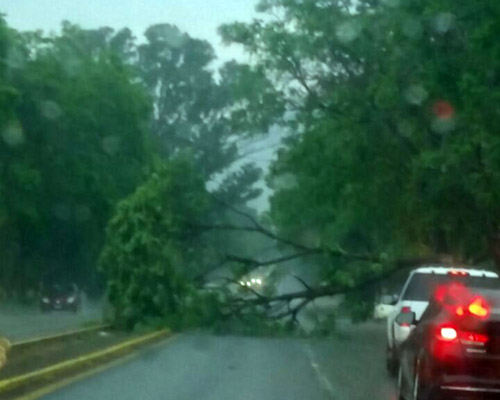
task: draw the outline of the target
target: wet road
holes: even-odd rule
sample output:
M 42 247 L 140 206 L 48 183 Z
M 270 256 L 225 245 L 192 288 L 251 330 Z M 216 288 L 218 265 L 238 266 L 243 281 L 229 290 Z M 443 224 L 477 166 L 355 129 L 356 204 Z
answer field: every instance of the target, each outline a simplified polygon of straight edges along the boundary
M 259 338 L 235 337 L 231 336 L 183 335 L 164 344 L 147 350 L 134 359 L 61 389 L 42 398 L 46 400 L 106 400 L 110 399 L 133 400 L 192 400 L 196 399 L 211 400 L 356 400 L 391 400 L 395 398 L 393 383 L 388 377 L 384 367 L 384 337 L 382 324 L 369 323 L 362 326 L 344 328 L 345 336 L 325 339 Z
M 13 341 L 20 341 L 37 337 L 65 332 L 79 328 L 86 324 L 100 321 L 102 317 L 101 309 L 99 304 L 86 301 L 82 306 L 82 310 L 75 314 L 68 312 L 54 312 L 43 315 L 37 307 L 9 306 L 4 306 L 0 307 L 0 336 L 4 336 Z

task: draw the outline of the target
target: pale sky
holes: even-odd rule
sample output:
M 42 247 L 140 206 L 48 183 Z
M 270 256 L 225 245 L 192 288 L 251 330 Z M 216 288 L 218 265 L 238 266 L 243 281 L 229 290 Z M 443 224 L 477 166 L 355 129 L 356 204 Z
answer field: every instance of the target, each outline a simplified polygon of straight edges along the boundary
M 107 26 L 117 29 L 129 27 L 139 39 L 148 26 L 158 23 L 168 23 L 173 24 L 193 37 L 208 40 L 214 47 L 219 57 L 224 61 L 235 57 L 241 60 L 244 56 L 241 50 L 235 46 L 229 47 L 223 46 L 217 32 L 217 27 L 222 24 L 237 21 L 247 22 L 252 20 L 257 15 L 254 8 L 258 0 L 0 0 L 0 12 L 6 14 L 7 23 L 15 29 L 22 30 L 42 29 L 46 31 L 58 30 L 61 21 L 66 20 L 80 25 L 84 28 L 95 28 Z

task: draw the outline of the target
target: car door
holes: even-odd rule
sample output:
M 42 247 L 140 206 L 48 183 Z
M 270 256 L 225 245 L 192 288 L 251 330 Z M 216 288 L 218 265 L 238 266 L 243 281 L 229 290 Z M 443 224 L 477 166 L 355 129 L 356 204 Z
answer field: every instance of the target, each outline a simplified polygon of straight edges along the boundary
M 402 345 L 401 357 L 402 371 L 403 376 L 400 378 L 404 380 L 404 386 L 408 391 L 408 397 L 413 391 L 414 380 L 416 373 L 416 369 L 422 367 L 419 363 L 425 361 L 426 342 L 428 339 L 429 332 L 432 328 L 434 318 L 440 313 L 440 307 L 433 302 L 431 302 L 423 314 L 419 321 L 415 321 L 415 325 L 406 341 Z

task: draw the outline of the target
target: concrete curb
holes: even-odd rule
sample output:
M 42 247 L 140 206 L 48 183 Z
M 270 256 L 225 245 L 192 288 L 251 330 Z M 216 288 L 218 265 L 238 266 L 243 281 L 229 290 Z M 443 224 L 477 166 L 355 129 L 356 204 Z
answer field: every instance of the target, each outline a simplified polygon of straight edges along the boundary
M 107 357 L 119 355 L 121 353 L 131 350 L 135 347 L 160 338 L 169 336 L 171 330 L 165 329 L 164 330 L 153 332 L 134 339 L 132 339 L 106 349 L 98 351 L 66 361 L 35 371 L 22 375 L 0 381 L 0 394 L 8 392 L 20 387 L 41 382 L 50 378 L 54 378 L 58 375 L 61 375 L 103 359 Z
M 11 343 L 11 348 L 15 348 L 17 349 L 54 341 L 56 341 L 70 337 L 102 330 L 109 328 L 111 326 L 108 324 L 101 324 L 90 327 L 59 333 L 59 334 L 43 336 Z

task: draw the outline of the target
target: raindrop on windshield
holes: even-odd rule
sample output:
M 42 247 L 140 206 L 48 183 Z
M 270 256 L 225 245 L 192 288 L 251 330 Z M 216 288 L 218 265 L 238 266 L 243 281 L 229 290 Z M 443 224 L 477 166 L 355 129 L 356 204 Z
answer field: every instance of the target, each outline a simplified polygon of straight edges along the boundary
M 71 210 L 69 206 L 63 203 L 59 203 L 54 206 L 53 211 L 54 216 L 58 219 L 62 221 L 67 221 L 70 219 L 71 215 Z
M 415 18 L 410 18 L 412 19 L 407 19 L 402 25 L 402 30 L 403 34 L 409 38 L 418 38 L 422 35 L 423 31 L 422 25 L 419 20 Z
M 435 132 L 443 134 L 451 131 L 455 128 L 456 124 L 455 119 L 455 110 L 449 102 L 445 100 L 437 100 L 433 105 L 432 111 L 435 116 L 435 118 L 432 123 L 431 128 Z
M 344 43 L 349 43 L 356 39 L 359 35 L 361 31 L 361 27 L 358 23 L 351 21 L 347 21 L 342 23 L 337 27 L 336 31 L 336 35 L 339 40 Z
M 62 112 L 59 106 L 56 102 L 52 101 L 43 101 L 40 107 L 42 115 L 46 118 L 52 120 L 58 119 L 61 116 Z
M 102 139 L 102 147 L 105 152 L 111 156 L 115 155 L 119 150 L 120 148 L 120 140 L 118 137 L 114 136 L 107 136 Z
M 23 131 L 19 123 L 15 122 L 11 122 L 4 128 L 1 135 L 4 141 L 7 145 L 11 147 L 15 147 L 24 143 L 25 139 Z
M 23 68 L 26 62 L 26 59 L 24 55 L 21 50 L 17 47 L 12 46 L 8 51 L 6 59 L 6 65 L 7 65 L 9 69 L 18 69 Z
M 405 92 L 404 96 L 408 103 L 415 105 L 421 105 L 428 97 L 428 93 L 425 89 L 425 88 L 420 85 L 411 85 Z
M 298 186 L 298 183 L 296 178 L 293 174 L 289 173 L 284 173 L 284 174 L 277 176 L 273 179 L 272 185 L 274 189 L 278 189 L 285 190 L 294 188 Z
M 455 121 L 453 118 L 445 119 L 435 118 L 437 119 L 434 119 L 431 125 L 431 129 L 436 132 L 442 134 L 448 133 L 449 132 L 455 129 L 456 125 Z
M 83 222 L 87 221 L 91 218 L 92 214 L 90 208 L 84 205 L 80 205 L 76 207 L 75 212 L 75 217 L 78 222 Z
M 438 13 L 433 20 L 433 26 L 434 30 L 438 33 L 443 34 L 447 33 L 453 26 L 455 21 L 455 17 L 453 14 L 449 13 Z
M 412 136 L 414 132 L 414 128 L 412 124 L 408 121 L 403 120 L 398 123 L 398 130 L 402 135 L 406 137 L 410 137 Z
M 391 8 L 395 8 L 399 6 L 400 4 L 400 0 L 381 0 L 381 3 L 386 6 Z

